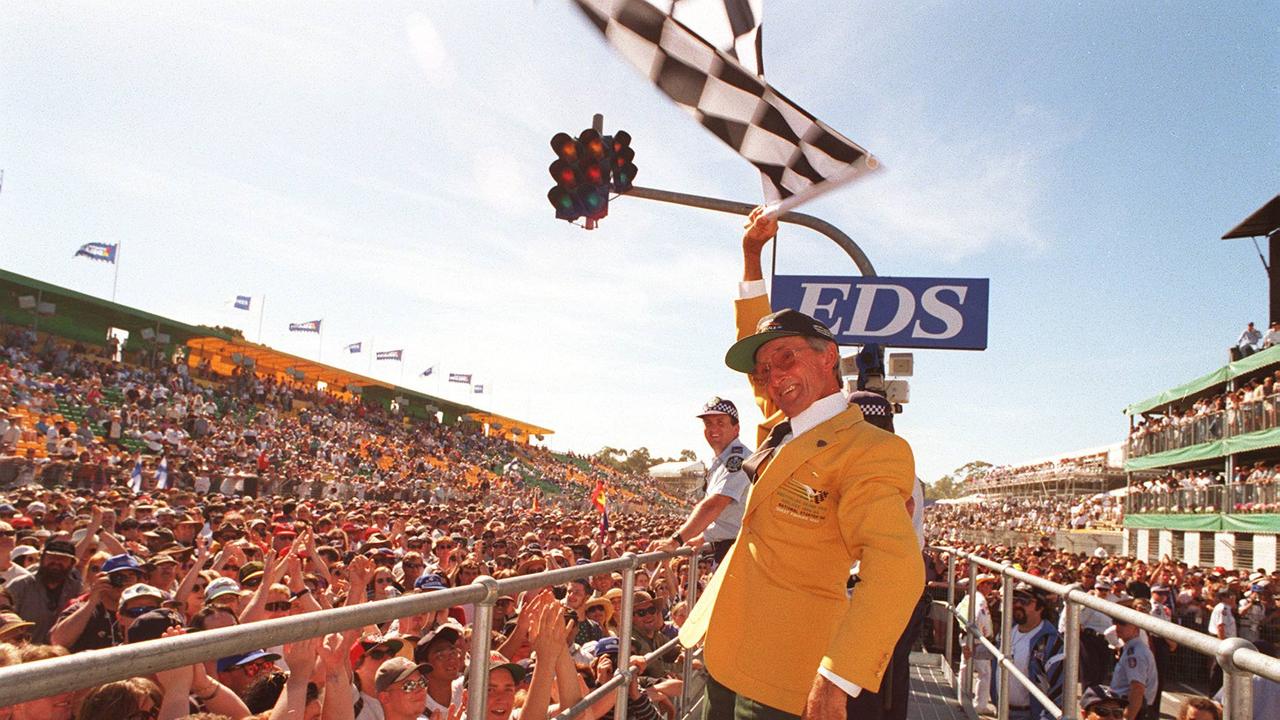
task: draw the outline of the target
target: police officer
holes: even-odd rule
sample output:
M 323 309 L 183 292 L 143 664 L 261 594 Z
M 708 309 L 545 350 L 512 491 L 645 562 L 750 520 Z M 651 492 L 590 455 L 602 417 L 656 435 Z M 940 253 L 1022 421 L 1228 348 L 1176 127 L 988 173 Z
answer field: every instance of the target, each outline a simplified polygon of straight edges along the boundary
M 1126 698 L 1125 720 L 1154 720 L 1158 717 L 1159 699 L 1156 660 L 1149 646 L 1143 639 L 1138 627 L 1119 618 L 1114 618 L 1117 636 L 1124 641 L 1124 648 L 1113 671 L 1110 687 L 1119 695 Z M 1147 613 L 1150 609 L 1146 602 L 1130 599 L 1117 604 Z
M 706 403 L 698 417 L 703 420 L 705 438 L 716 456 L 707 472 L 705 495 L 676 533 L 666 539 L 655 541 L 651 549 L 672 551 L 701 534 L 705 542 L 711 545 L 717 563 L 723 560 L 738 534 L 751 481 L 742 469 L 742 464 L 752 452 L 739 440 L 739 417 L 735 404 L 726 399 L 714 396 Z

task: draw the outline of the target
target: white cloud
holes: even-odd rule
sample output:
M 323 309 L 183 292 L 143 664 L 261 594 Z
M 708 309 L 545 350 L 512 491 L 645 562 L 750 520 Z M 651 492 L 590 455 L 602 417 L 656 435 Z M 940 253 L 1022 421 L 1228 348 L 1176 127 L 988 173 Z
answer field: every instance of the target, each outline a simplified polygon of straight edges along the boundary
M 1017 108 L 1003 124 L 994 123 L 977 136 L 947 135 L 913 126 L 912 120 L 900 124 L 894 132 L 867 144 L 887 166 L 881 173 L 854 186 L 847 196 L 855 199 L 848 221 L 864 235 L 878 239 L 876 244 L 905 254 L 924 253 L 951 262 L 1001 247 L 1036 252 L 1045 247 L 1041 215 L 1049 200 L 1047 186 L 1053 180 L 1051 160 L 1059 155 L 1074 133 L 1061 132 L 1047 114 L 1025 105 Z

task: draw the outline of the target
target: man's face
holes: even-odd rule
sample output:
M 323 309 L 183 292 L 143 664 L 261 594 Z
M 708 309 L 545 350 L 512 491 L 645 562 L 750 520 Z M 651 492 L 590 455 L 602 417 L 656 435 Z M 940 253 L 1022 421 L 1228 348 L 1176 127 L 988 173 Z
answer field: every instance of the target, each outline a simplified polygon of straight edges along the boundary
M 489 706 L 489 713 L 495 720 L 508 718 L 513 708 L 516 689 L 516 684 L 510 672 L 506 669 L 497 669 L 490 672 L 488 692 Z
M 8 558 L 10 553 L 15 546 L 16 542 L 16 530 L 6 522 L 0 521 L 0 557 Z
M 38 573 L 42 578 L 55 581 L 60 581 L 66 578 L 73 567 L 75 562 L 74 558 L 58 554 L 46 554 L 41 558 Z
M 415 717 L 422 714 L 425 710 L 427 692 L 425 679 L 418 673 L 413 673 L 407 678 L 392 685 L 382 692 L 378 693 L 378 698 L 389 716 L 396 717 Z
M 451 642 L 441 639 L 432 643 L 427 653 L 427 661 L 431 667 L 430 676 L 435 679 L 446 680 L 451 682 L 461 676 L 465 668 L 465 661 L 466 653 L 459 639 Z
M 711 448 L 718 453 L 730 444 L 739 434 L 739 425 L 733 421 L 732 417 L 726 414 L 717 413 L 701 417 L 704 424 L 704 436 Z
M 662 626 L 662 617 L 656 605 L 651 602 L 641 607 L 638 607 L 633 610 L 633 624 L 637 629 L 646 634 L 650 634 Z
M 755 367 L 751 375 L 752 383 L 760 389 L 789 417 L 793 417 L 810 406 L 813 402 L 835 391 L 833 368 L 836 353 L 834 344 L 828 345 L 821 351 L 811 348 L 805 338 L 792 336 L 769 341 L 758 350 L 755 357 Z

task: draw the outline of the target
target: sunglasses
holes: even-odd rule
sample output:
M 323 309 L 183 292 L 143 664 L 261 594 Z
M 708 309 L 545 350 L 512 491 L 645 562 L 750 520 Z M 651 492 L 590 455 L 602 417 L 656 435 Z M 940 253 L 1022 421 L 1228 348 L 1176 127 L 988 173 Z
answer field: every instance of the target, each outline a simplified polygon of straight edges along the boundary
M 391 657 L 396 654 L 391 649 L 385 648 L 378 648 L 366 652 L 366 656 L 374 660 L 382 660 Z
M 409 693 L 421 690 L 427 687 L 427 683 L 423 680 L 419 679 L 415 679 L 404 682 L 399 688 L 404 692 Z
M 594 606 L 587 609 L 585 614 L 605 614 L 605 609 L 600 606 Z
M 146 613 L 155 610 L 159 609 L 159 606 L 141 606 L 127 609 L 123 609 L 119 611 L 121 615 L 132 619 L 136 619 Z
M 0 530 L 0 537 L 16 537 L 17 533 L 16 530 Z
M 241 583 L 242 587 L 251 588 L 255 588 L 259 586 L 262 581 L 262 577 L 257 577 L 248 579 Z
M 424 564 L 420 563 L 403 563 L 402 567 L 406 569 L 420 569 L 424 568 Z
M 793 368 L 799 358 L 799 350 L 793 349 L 784 349 L 772 355 L 773 363 L 757 364 L 750 374 L 750 378 L 753 383 L 760 385 L 767 384 L 773 371 L 785 372 Z
M 634 611 L 635 616 L 640 617 L 645 617 L 653 614 L 657 612 L 657 608 L 653 607 L 648 608 L 640 609 Z
M 1103 718 L 1115 718 L 1118 720 L 1125 716 L 1125 707 L 1114 707 L 1090 708 L 1087 713 Z
M 254 677 L 257 675 L 270 670 L 275 667 L 273 663 L 263 660 L 257 660 L 249 664 L 238 666 L 234 669 L 242 671 L 249 677 Z
M 379 585 L 388 585 L 393 583 L 393 580 L 389 578 L 378 578 L 375 582 Z

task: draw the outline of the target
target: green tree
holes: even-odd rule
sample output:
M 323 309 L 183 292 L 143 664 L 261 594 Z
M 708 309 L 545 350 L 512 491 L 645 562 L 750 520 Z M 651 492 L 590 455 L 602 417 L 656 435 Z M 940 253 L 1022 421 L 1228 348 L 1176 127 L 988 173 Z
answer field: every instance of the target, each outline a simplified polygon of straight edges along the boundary
M 991 463 L 979 459 L 965 464 L 931 483 L 926 483 L 925 493 L 927 499 L 935 500 L 962 497 L 970 492 L 967 485 L 970 481 L 978 479 L 993 467 Z
M 681 461 L 687 461 L 692 462 L 697 460 L 697 454 L 692 449 L 682 449 L 678 459 Z

